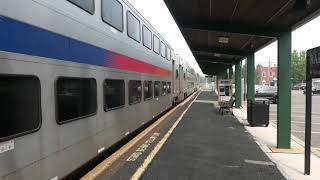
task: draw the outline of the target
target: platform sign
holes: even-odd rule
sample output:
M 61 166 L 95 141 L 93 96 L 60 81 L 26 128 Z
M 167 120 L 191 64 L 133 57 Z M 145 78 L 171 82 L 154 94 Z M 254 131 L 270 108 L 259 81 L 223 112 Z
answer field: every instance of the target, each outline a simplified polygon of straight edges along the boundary
M 304 162 L 305 166 L 304 170 L 304 174 L 309 175 L 310 175 L 310 167 L 311 161 L 310 163 L 311 153 L 311 127 L 312 121 L 311 117 L 312 109 L 312 79 L 315 78 L 320 78 L 320 47 L 316 47 L 307 51 L 306 73 L 306 104 L 305 125 L 305 160 Z
M 311 64 L 310 65 L 310 73 L 309 71 L 311 78 L 320 78 L 320 47 L 316 47 L 316 48 L 311 49 L 307 51 L 307 63 Z

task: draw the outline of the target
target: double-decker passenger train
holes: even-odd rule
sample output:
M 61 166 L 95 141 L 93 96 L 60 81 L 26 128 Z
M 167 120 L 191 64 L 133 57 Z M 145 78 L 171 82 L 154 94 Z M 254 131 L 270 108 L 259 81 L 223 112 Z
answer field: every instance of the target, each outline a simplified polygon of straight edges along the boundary
M 115 144 L 146 124 L 178 102 L 182 100 L 198 89 L 200 76 L 178 55 L 174 53 L 173 47 L 125 0 L 0 0 L 0 113 L 1 117 L 0 134 L 0 179 L 61 179 L 104 152 Z

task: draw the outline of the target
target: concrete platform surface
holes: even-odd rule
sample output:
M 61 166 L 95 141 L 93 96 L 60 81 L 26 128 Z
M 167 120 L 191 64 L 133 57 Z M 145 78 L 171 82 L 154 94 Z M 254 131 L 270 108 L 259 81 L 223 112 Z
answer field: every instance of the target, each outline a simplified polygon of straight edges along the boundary
M 219 179 L 256 180 L 285 179 L 277 167 L 261 149 L 254 139 L 246 130 L 243 125 L 234 116 L 228 115 L 221 116 L 218 112 L 218 107 L 215 106 L 215 103 L 207 103 L 218 99 L 212 92 L 203 91 L 193 103 L 171 135 L 147 168 L 140 179 L 175 179 L 173 180 L 199 179 L 203 180 L 208 179 Z
M 269 127 L 252 127 L 248 125 L 247 119 L 247 115 L 246 106 L 242 109 L 234 109 L 234 113 L 238 120 L 242 123 L 245 128 L 254 138 L 257 143 L 261 148 L 283 173 L 287 179 L 300 180 L 320 180 L 320 171 L 317 170 L 320 166 L 320 154 L 317 149 L 313 149 L 313 153 L 311 157 L 311 175 L 304 175 L 304 142 L 297 138 L 292 134 L 291 137 L 291 149 L 284 150 L 284 149 L 276 149 L 277 141 L 277 133 L 276 124 L 270 123 Z

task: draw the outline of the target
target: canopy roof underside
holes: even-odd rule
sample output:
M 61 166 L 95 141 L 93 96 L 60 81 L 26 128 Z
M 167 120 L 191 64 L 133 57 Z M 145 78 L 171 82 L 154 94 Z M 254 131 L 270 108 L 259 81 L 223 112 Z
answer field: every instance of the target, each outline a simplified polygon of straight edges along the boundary
M 289 32 L 298 27 L 304 24 L 317 16 L 320 8 L 320 0 L 164 0 L 180 29 L 194 56 L 198 62 L 204 74 L 214 75 L 218 73 L 222 70 L 241 60 L 246 56 L 264 47 L 272 42 L 284 32 Z

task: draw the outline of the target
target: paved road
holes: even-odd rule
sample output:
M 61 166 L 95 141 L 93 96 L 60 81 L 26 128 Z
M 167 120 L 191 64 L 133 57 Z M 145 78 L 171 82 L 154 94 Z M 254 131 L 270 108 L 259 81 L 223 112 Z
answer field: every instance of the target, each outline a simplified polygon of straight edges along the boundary
M 292 91 L 292 123 L 291 127 L 293 135 L 300 139 L 304 141 L 305 115 L 305 96 L 302 91 Z M 312 128 L 312 146 L 316 148 L 320 148 L 320 96 L 315 94 L 312 98 L 313 103 Z M 277 117 L 277 105 L 273 104 L 272 104 L 270 108 L 270 121 L 276 123 Z

